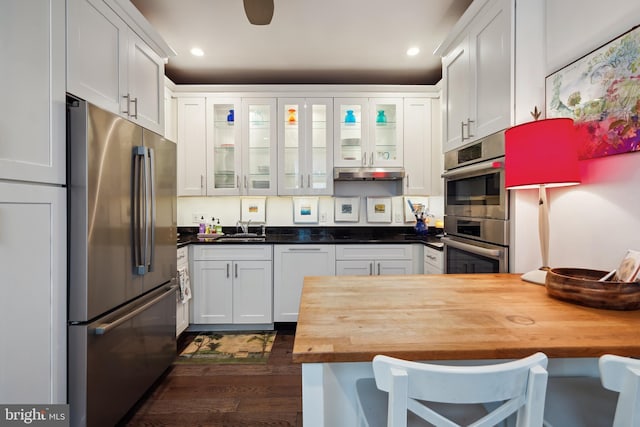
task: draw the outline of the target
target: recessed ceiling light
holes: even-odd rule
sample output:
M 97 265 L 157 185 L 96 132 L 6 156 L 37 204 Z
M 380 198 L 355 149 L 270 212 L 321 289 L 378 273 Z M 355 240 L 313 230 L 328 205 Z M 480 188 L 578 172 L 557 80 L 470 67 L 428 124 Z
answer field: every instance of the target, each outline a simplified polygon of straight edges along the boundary
M 201 48 L 197 47 L 195 47 L 191 49 L 190 52 L 193 56 L 195 56 L 199 57 L 204 56 L 204 52 Z
M 417 47 L 411 47 L 407 50 L 406 54 L 409 56 L 416 56 L 420 51 L 421 50 Z

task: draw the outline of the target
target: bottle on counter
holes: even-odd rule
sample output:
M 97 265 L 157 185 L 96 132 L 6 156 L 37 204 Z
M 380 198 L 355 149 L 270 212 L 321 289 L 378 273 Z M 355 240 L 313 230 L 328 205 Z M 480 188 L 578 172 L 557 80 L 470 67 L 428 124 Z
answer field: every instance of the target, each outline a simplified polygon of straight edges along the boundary
M 219 217 L 215 226 L 215 233 L 218 234 L 222 234 L 222 226 L 220 224 Z
M 199 227 L 199 233 L 201 234 L 205 234 L 206 230 L 206 226 L 205 221 L 203 215 L 200 220 Z

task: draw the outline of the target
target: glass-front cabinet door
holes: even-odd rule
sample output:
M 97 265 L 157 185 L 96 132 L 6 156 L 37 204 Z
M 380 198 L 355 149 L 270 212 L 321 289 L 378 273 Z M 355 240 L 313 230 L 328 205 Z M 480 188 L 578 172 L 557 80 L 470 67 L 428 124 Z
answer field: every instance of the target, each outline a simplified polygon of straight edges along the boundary
M 403 166 L 403 100 L 394 98 L 382 98 L 378 99 L 370 99 L 369 119 L 370 127 L 368 154 L 369 155 L 368 166 L 390 166 L 399 167 Z
M 302 99 L 298 98 L 282 98 L 278 99 L 279 165 L 278 194 L 283 195 L 316 194 L 330 195 L 333 191 L 332 182 L 333 141 L 332 136 L 333 103 L 331 98 Z
M 270 98 L 242 99 L 242 113 L 246 123 L 243 127 L 243 134 L 242 175 L 240 182 L 242 189 L 241 194 L 256 195 L 277 195 L 276 181 L 277 161 L 276 146 L 277 142 L 276 127 L 276 98 Z
M 339 167 L 360 167 L 368 165 L 368 159 L 366 151 L 367 137 L 368 107 L 368 99 L 364 98 L 334 98 L 335 135 L 334 166 Z
M 240 190 L 241 164 L 241 130 L 242 118 L 240 108 L 241 104 L 239 98 L 220 98 L 208 97 L 206 101 L 207 127 L 207 195 L 238 195 Z

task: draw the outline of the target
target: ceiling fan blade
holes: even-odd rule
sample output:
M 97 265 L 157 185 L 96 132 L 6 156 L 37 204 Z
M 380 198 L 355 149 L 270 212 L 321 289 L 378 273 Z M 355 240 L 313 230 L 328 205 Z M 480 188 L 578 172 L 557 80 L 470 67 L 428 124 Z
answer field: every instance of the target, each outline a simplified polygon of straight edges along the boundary
M 274 11 L 274 0 L 243 0 L 245 13 L 250 23 L 254 25 L 268 25 L 272 19 Z

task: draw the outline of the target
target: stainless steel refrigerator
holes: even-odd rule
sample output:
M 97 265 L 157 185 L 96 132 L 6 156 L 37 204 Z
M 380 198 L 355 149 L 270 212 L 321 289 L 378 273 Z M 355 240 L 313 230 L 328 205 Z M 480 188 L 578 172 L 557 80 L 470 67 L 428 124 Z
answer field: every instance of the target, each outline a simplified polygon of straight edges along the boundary
M 176 147 L 174 143 L 129 121 L 72 96 L 67 96 L 69 225 L 69 254 L 68 357 L 70 417 L 72 426 L 114 426 L 171 364 L 176 354 L 175 328 L 176 288 Z

